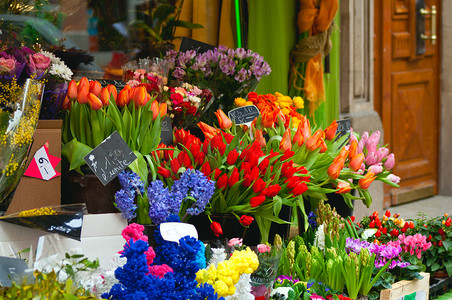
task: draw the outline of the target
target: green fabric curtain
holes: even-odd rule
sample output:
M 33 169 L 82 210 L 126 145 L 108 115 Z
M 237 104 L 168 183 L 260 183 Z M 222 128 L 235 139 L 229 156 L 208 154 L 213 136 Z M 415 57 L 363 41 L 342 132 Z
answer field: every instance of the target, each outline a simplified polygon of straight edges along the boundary
M 259 83 L 256 92 L 262 94 L 279 92 L 288 95 L 289 54 L 291 49 L 295 46 L 296 40 L 296 21 L 298 0 L 249 0 L 249 10 L 248 48 L 262 55 L 266 61 L 270 64 L 272 71 L 270 75 L 263 78 Z
M 289 75 L 289 55 L 298 40 L 296 21 L 298 10 L 298 0 L 249 0 L 249 15 L 248 48 L 262 55 L 272 68 L 272 73 L 268 76 L 263 78 L 260 82 L 256 92 L 263 94 L 278 92 L 292 96 L 299 95 L 300 91 L 289 91 L 288 85 Z M 338 12 L 333 22 L 335 23 L 331 38 L 333 45 L 330 55 L 330 68 L 331 74 L 324 74 L 325 94 L 326 100 L 315 112 L 315 116 L 310 118 L 312 125 L 320 126 L 324 128 L 330 124 L 334 119 L 338 119 L 339 115 L 339 94 L 340 83 L 339 78 L 340 72 L 339 68 L 340 50 L 340 16 Z M 306 108 L 303 113 L 308 116 L 308 109 Z

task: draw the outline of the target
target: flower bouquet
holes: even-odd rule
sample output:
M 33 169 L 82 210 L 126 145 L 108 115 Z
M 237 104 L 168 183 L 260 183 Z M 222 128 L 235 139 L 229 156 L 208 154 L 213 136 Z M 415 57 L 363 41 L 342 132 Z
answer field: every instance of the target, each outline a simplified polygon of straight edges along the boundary
M 39 49 L 36 51 L 26 47 L 17 48 L 11 47 L 0 53 L 0 78 L 11 80 L 9 79 L 15 78 L 20 84 L 24 82 L 25 78 L 31 77 L 36 80 L 43 80 L 45 87 L 42 103 L 40 119 L 54 119 L 62 107 L 62 105 L 67 88 L 67 82 L 71 80 L 73 73 L 60 58 L 49 52 Z
M 220 108 L 226 111 L 230 110 L 233 106 L 234 99 L 238 97 L 242 97 L 255 89 L 259 81 L 263 76 L 267 76 L 271 71 L 270 67 L 259 54 L 253 52 L 242 48 L 234 49 L 229 49 L 225 45 L 203 53 L 198 53 L 194 50 L 190 50 L 185 52 L 177 52 L 169 50 L 165 58 L 168 64 L 169 70 L 169 82 L 186 82 L 197 86 L 201 88 L 208 88 L 212 90 L 214 101 L 210 111 L 213 112 Z M 204 113 L 210 108 L 206 107 Z
M 131 86 L 135 86 L 141 83 L 149 83 L 156 86 L 155 90 L 162 92 L 163 86 L 167 84 L 168 68 L 164 60 L 159 58 L 147 58 L 145 59 L 139 59 L 138 62 L 136 61 L 129 62 L 122 66 L 123 71 L 123 75 L 122 79 Z
M 28 79 L 21 88 L 14 79 L 10 83 L 2 84 L 0 91 L 0 207 L 0 211 L 6 211 L 11 199 L 8 197 L 15 189 L 22 175 L 25 170 L 25 166 L 30 146 L 33 140 L 33 136 L 38 120 L 41 104 L 41 95 L 43 86 L 41 82 Z
M 138 159 L 128 166 L 142 177 L 146 183 L 148 179 L 148 167 L 145 159 L 157 146 L 159 142 L 161 126 L 161 118 L 166 115 L 166 104 L 159 105 L 157 101 L 152 101 L 153 96 L 147 92 L 145 84 L 132 88 L 127 85 L 118 94 L 116 89 L 112 84 L 102 88 L 98 81 L 90 81 L 85 77 L 77 84 L 74 80 L 69 83 L 68 92 L 63 106 L 67 110 L 64 120 L 62 132 L 62 155 L 69 163 L 69 170 L 76 170 L 80 172 L 80 167 L 85 165 L 84 156 L 114 132 L 117 131 L 132 150 Z M 153 169 L 151 165 L 151 175 Z

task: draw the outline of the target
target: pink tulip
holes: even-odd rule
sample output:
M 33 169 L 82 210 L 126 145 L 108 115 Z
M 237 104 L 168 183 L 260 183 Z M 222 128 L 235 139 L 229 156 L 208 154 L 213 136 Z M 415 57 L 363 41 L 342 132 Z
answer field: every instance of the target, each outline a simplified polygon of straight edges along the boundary
M 353 141 L 357 141 L 358 142 L 357 138 L 354 134 L 353 132 L 353 128 L 349 129 L 351 130 L 350 135 L 350 139 L 349 141 L 350 145 Z
M 369 133 L 366 131 L 365 131 L 362 136 L 360 140 L 361 141 L 365 144 L 366 143 L 368 138 L 369 138 Z
M 395 163 L 395 158 L 393 153 L 392 153 L 388 155 L 386 161 L 384 163 L 384 167 L 388 170 L 392 169 L 394 167 Z
M 400 177 L 397 176 L 393 174 L 389 174 L 387 178 L 387 179 L 396 184 L 398 184 L 400 181 L 401 180 Z
M 368 152 L 372 152 L 376 153 L 377 149 L 377 146 L 379 142 L 380 136 L 380 131 L 376 131 L 371 134 L 371 135 L 367 140 L 365 146 L 367 148 Z
M 259 253 L 263 253 L 270 252 L 270 250 L 271 250 L 269 246 L 265 244 L 258 244 L 257 247 L 257 249 Z
M 369 167 L 369 172 L 374 172 L 372 173 L 378 174 L 382 172 L 383 170 L 382 164 L 380 163 L 378 164 L 376 164 Z
M 370 166 L 371 165 L 375 165 L 373 164 L 377 163 L 377 155 L 373 152 L 369 152 L 366 157 L 365 160 L 366 165 Z
M 377 149 L 377 162 L 379 163 L 388 156 L 389 152 L 389 149 L 384 147 Z
M 357 152 L 358 153 L 362 153 L 364 148 L 365 142 L 366 141 L 363 141 L 362 139 L 358 141 Z

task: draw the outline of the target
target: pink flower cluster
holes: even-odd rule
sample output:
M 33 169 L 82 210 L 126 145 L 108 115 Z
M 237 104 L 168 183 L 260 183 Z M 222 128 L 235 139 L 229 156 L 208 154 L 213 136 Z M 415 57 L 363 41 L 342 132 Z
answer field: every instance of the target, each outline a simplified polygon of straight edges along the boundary
M 149 274 L 161 278 L 168 272 L 173 272 L 172 268 L 165 264 L 159 265 L 152 265 L 153 262 L 156 255 L 151 245 L 146 252 L 145 251 L 148 266 Z M 123 229 L 121 234 L 126 241 L 133 240 L 134 242 L 138 240 L 142 240 L 146 242 L 148 241 L 148 237 L 143 234 L 144 226 L 136 223 L 132 223 Z
M 418 233 L 418 234 L 406 236 L 403 234 L 399 235 L 397 241 L 391 241 L 386 244 L 388 245 L 397 246 L 401 246 L 403 251 L 408 253 L 408 252 L 412 255 L 416 254 L 417 258 L 421 260 L 422 253 L 431 247 L 431 242 L 426 242 L 426 237 Z

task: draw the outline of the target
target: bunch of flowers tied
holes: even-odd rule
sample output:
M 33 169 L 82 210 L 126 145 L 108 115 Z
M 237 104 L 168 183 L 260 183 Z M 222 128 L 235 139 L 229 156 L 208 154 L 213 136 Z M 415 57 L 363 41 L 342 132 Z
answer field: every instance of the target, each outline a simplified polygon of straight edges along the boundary
M 157 147 L 161 129 L 161 118 L 166 115 L 166 104 L 160 104 L 154 100 L 156 96 L 148 93 L 145 85 L 140 85 L 134 88 L 127 85 L 118 93 L 115 86 L 109 85 L 103 88 L 98 81 L 90 81 L 85 76 L 77 83 L 71 80 L 63 107 L 68 111 L 64 119 L 62 134 L 62 155 L 70 162 L 70 170 L 79 169 L 85 162 L 83 157 L 115 131 L 119 133 L 138 158 L 130 167 L 135 172 L 147 183 L 148 170 L 144 156 L 148 155 Z
M 214 111 L 221 104 L 226 110 L 230 110 L 233 99 L 239 96 L 243 96 L 254 89 L 261 78 L 270 74 L 271 69 L 267 62 L 258 54 L 242 48 L 234 49 L 229 49 L 224 46 L 220 46 L 204 53 L 198 53 L 193 50 L 182 52 L 168 51 L 165 59 L 169 68 L 169 81 L 174 81 L 185 82 L 196 85 L 202 88 L 208 88 L 212 90 L 216 99 L 221 98 L 220 103 L 215 103 Z

